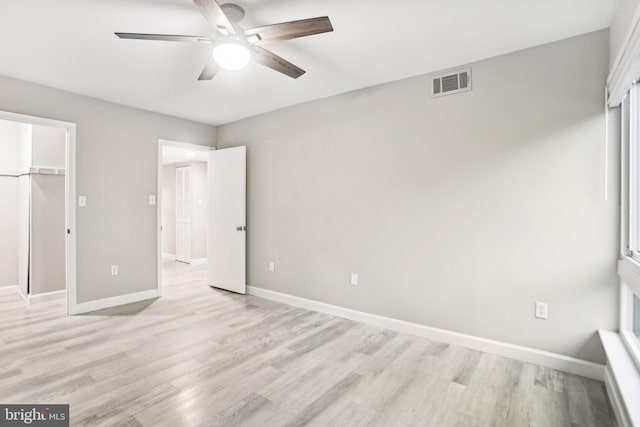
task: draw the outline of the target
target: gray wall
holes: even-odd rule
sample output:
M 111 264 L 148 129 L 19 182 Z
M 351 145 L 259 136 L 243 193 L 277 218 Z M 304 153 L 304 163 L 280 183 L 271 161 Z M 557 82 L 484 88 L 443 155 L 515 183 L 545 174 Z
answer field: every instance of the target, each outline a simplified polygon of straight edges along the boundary
M 16 226 L 18 222 L 18 178 L 12 177 L 4 177 L 0 176 L 0 287 L 18 285 L 18 230 Z
M 18 212 L 16 207 L 18 199 L 18 178 L 11 176 L 0 176 L 0 287 L 18 285 L 18 234 L 16 225 L 18 220 Z M 0 174 L 6 174 L 13 175 L 17 172 L 19 160 L 19 152 L 21 137 L 21 126 L 11 122 L 0 120 Z
M 155 207 L 148 205 L 148 195 L 157 193 L 157 158 L 158 138 L 188 142 L 204 145 L 216 145 L 216 129 L 210 126 L 131 108 L 22 81 L 0 76 L 0 110 L 77 123 L 77 194 L 87 196 L 88 207 L 77 209 L 77 281 L 78 303 L 151 289 L 157 287 L 156 229 L 157 223 Z M 111 264 L 119 264 L 119 276 L 110 276 Z
M 600 362 L 605 359 L 595 333 L 598 328 L 616 329 L 616 269 L 618 205 L 616 152 L 610 151 L 608 200 L 604 199 L 605 185 L 603 89 L 608 67 L 608 34 L 606 30 L 470 64 L 473 69 L 473 92 L 430 99 L 428 76 L 420 76 L 300 105 L 222 126 L 218 130 L 218 148 L 248 145 L 248 283 L 254 286 L 404 320 Z M 535 300 L 549 303 L 549 320 L 537 320 L 533 316 Z M 360 274 L 360 286 L 349 285 L 351 271 Z M 268 273 L 268 261 L 276 262 L 276 273 Z
M 0 173 L 5 172 L 17 172 L 20 161 L 20 152 L 24 125 L 10 121 L 0 120 Z
M 32 126 L 32 146 L 31 150 L 32 160 L 32 166 L 40 167 L 59 168 L 65 168 L 66 156 L 66 129 L 43 126 Z
M 191 259 L 202 259 L 207 257 L 206 237 L 208 208 L 207 173 L 207 163 L 198 161 L 191 161 L 163 166 L 162 213 L 163 235 L 162 233 L 163 253 L 175 255 L 176 211 L 175 203 L 176 167 L 191 166 L 193 196 L 192 201 L 192 208 Z

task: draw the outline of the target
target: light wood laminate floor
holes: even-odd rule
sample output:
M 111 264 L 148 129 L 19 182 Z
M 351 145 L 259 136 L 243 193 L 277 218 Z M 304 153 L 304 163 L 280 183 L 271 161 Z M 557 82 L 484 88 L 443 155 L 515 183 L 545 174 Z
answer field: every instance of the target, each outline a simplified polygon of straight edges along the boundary
M 603 427 L 615 425 L 602 382 L 370 326 L 253 297 L 238 295 L 206 287 L 204 266 L 193 267 L 173 262 L 165 264 L 165 297 L 81 316 L 65 317 L 63 301 L 40 303 L 27 309 L 19 296 L 0 296 L 0 403 L 70 403 L 72 425 L 85 426 L 305 426 L 584 426 Z

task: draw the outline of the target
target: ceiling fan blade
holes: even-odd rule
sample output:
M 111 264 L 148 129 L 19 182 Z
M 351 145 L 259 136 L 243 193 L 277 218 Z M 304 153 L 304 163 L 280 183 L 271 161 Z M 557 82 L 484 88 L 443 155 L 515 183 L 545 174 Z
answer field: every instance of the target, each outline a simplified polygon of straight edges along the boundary
M 202 13 L 214 28 L 224 27 L 229 34 L 235 34 L 235 29 L 219 5 L 215 0 L 193 0 L 194 2 L 199 8 Z
M 275 41 L 286 40 L 328 32 L 332 32 L 333 28 L 329 18 L 325 16 L 281 23 L 254 28 L 246 30 L 245 34 L 252 44 L 259 45 Z M 255 37 L 257 40 L 250 40 Z
M 268 50 L 254 45 L 253 50 L 253 59 L 258 63 L 295 79 L 299 77 L 305 73 L 305 71 Z
M 219 70 L 220 69 L 217 63 L 214 61 L 213 56 L 211 56 L 208 62 L 205 66 L 197 80 L 203 81 L 201 80 L 212 80 L 213 78 Z
M 187 42 L 191 42 L 195 43 L 202 42 L 213 42 L 210 38 L 206 37 L 196 36 L 174 35 L 156 34 L 128 33 L 122 33 L 116 32 L 115 35 L 122 39 L 132 39 L 147 40 L 164 41 Z

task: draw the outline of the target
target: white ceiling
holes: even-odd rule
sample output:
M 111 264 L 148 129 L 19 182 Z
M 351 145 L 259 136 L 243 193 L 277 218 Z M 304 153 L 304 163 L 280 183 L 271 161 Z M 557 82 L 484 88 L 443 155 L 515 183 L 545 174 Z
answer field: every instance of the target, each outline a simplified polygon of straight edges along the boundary
M 162 164 L 165 165 L 193 161 L 198 161 L 207 162 L 208 158 L 208 151 L 198 150 L 186 148 L 170 146 L 164 145 L 162 151 Z
M 276 43 L 266 47 L 306 70 L 307 74 L 295 80 L 256 64 L 237 72 L 221 71 L 212 81 L 200 82 L 196 80 L 209 55 L 209 46 L 180 43 L 122 40 L 113 35 L 114 31 L 131 32 L 206 35 L 209 30 L 207 22 L 190 0 L 2 0 L 0 7 L 0 74 L 145 109 L 216 125 L 303 102 L 407 77 L 439 70 L 608 27 L 614 15 L 618 0 L 325 0 L 236 0 L 247 12 L 241 23 L 245 28 L 298 19 L 329 15 L 335 32 Z

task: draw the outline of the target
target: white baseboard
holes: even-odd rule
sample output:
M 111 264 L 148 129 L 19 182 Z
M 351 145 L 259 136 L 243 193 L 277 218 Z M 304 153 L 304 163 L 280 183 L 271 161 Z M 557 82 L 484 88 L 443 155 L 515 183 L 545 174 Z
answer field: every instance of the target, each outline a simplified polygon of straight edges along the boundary
M 199 265 L 206 264 L 207 262 L 207 258 L 200 258 L 196 259 L 191 259 L 190 264 L 193 265 Z
M 76 304 L 74 307 L 70 307 L 70 315 L 85 313 L 107 308 L 118 306 L 150 299 L 160 297 L 160 293 L 159 289 L 155 288 L 154 289 L 108 298 Z
M 57 291 L 39 294 L 31 295 L 29 297 L 29 303 L 36 303 L 54 300 L 62 299 L 66 299 L 66 290 Z
M 8 295 L 16 293 L 24 300 L 26 304 L 29 304 L 29 297 L 22 292 L 19 285 L 10 285 L 8 286 L 4 286 L 0 287 L 0 296 L 4 295 Z
M 423 337 L 438 341 L 509 358 L 574 374 L 602 381 L 604 377 L 604 365 L 550 352 L 488 339 L 400 320 L 350 309 L 273 291 L 253 286 L 247 286 L 247 292 L 252 295 L 306 309 L 325 313 L 379 327 Z
M 0 286 L 0 296 L 9 295 L 17 293 L 20 293 L 18 285 L 8 285 L 6 286 Z
M 27 305 L 28 303 L 29 305 L 29 299 L 28 294 L 23 293 L 22 290 L 19 285 L 17 286 L 16 286 L 18 294 L 20 295 Z
M 173 254 L 166 253 L 162 253 L 162 258 L 168 260 L 174 260 L 175 262 L 175 255 Z

